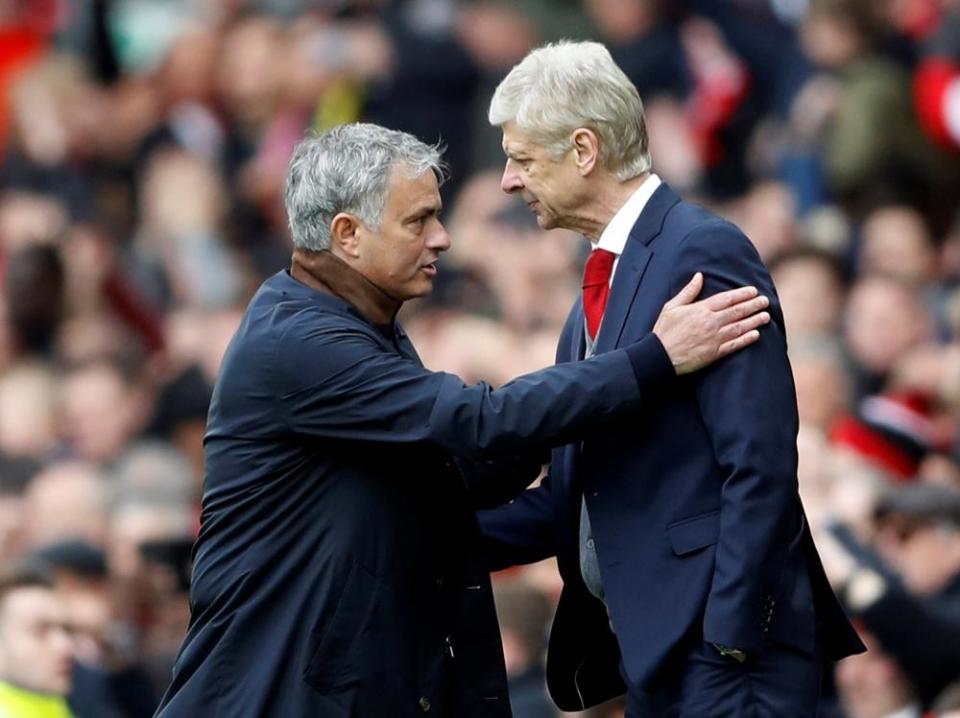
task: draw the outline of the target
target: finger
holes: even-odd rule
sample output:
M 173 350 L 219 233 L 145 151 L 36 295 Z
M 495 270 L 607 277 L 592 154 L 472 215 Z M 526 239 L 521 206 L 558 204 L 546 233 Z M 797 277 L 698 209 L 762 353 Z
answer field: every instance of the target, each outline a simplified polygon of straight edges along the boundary
M 721 326 L 726 325 L 744 318 L 766 309 L 769 305 L 769 299 L 764 296 L 759 296 L 752 299 L 732 306 L 726 309 L 716 312 L 715 317 L 719 322 Z
M 732 339 L 747 333 L 752 330 L 757 329 L 766 324 L 770 321 L 770 315 L 766 312 L 761 312 L 723 327 L 720 332 L 721 339 Z
M 703 276 L 701 272 L 696 272 L 693 277 L 680 291 L 680 292 L 671 299 L 665 304 L 665 308 L 669 308 L 692 303 L 699 294 L 703 286 Z
M 704 300 L 705 305 L 712 310 L 717 311 L 721 310 L 733 305 L 750 299 L 758 295 L 757 287 L 749 286 L 730 290 L 718 293 Z
M 721 344 L 718 351 L 718 358 L 726 356 L 734 352 L 744 348 L 754 343 L 759 339 L 760 335 L 758 330 L 753 330 L 734 339 Z

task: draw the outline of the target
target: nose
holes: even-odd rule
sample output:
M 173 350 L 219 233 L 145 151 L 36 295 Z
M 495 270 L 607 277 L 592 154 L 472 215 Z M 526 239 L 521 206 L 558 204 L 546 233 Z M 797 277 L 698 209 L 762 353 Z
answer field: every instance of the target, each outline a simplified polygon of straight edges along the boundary
M 448 233 L 443 224 L 438 220 L 435 231 L 431 233 L 427 243 L 428 248 L 441 252 L 447 251 L 451 245 L 451 241 Z
M 500 185 L 502 191 L 509 194 L 519 190 L 523 185 L 519 175 L 514 168 L 510 159 L 506 161 Z

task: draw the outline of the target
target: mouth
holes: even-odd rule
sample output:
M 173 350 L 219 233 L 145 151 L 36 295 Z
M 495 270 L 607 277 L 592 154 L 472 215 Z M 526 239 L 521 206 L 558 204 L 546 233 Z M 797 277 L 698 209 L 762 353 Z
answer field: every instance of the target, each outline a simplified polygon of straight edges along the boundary
M 421 269 L 427 276 L 432 277 L 436 276 L 438 272 L 437 263 L 435 260 L 435 262 L 422 266 Z
M 539 209 L 539 201 L 535 200 L 527 201 L 528 206 L 531 211 L 536 213 Z

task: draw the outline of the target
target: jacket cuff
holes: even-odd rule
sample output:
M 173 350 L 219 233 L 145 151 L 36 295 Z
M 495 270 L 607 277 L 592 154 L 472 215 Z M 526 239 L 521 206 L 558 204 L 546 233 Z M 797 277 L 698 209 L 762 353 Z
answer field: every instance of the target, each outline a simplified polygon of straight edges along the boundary
M 665 384 L 676 378 L 676 372 L 669 357 L 660 340 L 654 333 L 650 332 L 643 339 L 636 343 L 625 347 L 626 352 L 642 394 L 662 391 Z
M 716 621 L 712 621 L 708 608 L 708 614 L 705 618 L 704 625 L 704 640 L 716 645 L 729 646 L 748 653 L 758 652 L 762 648 L 763 642 L 763 630 L 753 621 L 754 617 L 747 613 L 729 618 L 718 626 Z

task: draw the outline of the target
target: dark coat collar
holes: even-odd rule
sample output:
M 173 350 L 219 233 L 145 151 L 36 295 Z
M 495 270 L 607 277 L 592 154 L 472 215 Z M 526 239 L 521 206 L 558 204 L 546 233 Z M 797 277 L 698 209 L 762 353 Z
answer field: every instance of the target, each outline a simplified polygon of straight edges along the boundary
M 661 232 L 667 214 L 672 207 L 682 200 L 664 181 L 651 196 L 630 232 L 630 239 L 635 240 L 646 246 Z
M 336 296 L 350 304 L 371 323 L 382 326 L 392 324 L 402 303 L 391 297 L 362 274 L 328 251 L 315 251 L 296 249 L 293 254 L 290 273 L 292 277 L 311 288 L 324 293 Z

